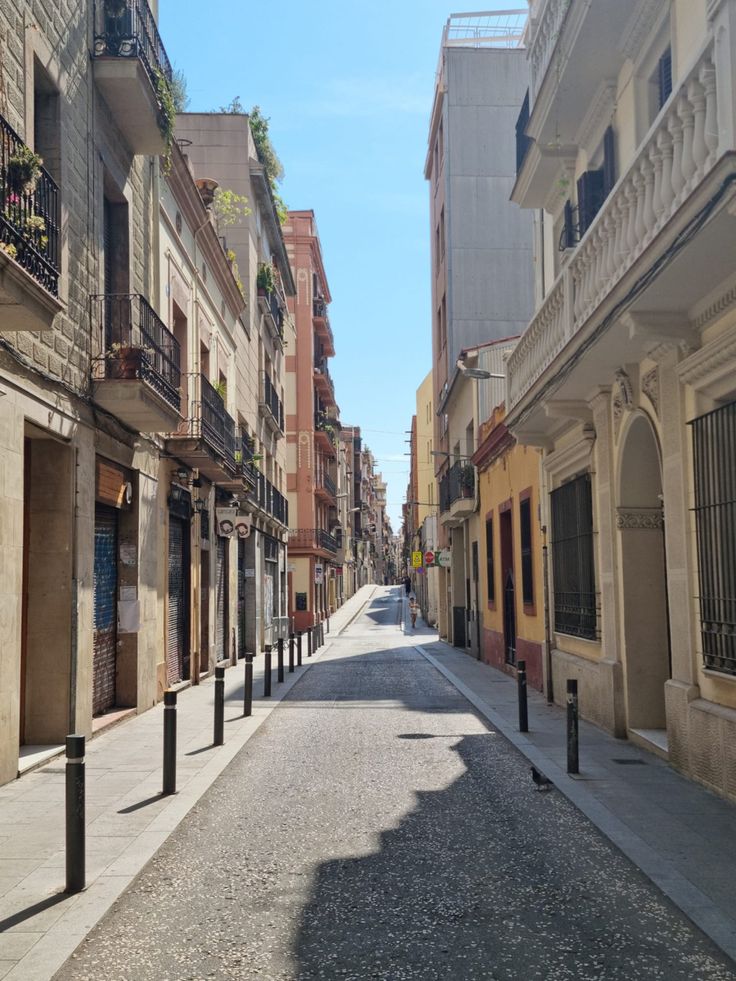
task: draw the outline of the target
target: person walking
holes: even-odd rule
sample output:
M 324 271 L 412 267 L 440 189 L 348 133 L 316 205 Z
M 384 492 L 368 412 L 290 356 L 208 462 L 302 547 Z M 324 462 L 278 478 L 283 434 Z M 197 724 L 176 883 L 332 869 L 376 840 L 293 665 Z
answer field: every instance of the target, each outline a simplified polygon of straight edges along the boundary
M 407 575 L 404 579 L 404 583 L 405 591 L 407 596 L 411 593 L 411 578 Z
M 416 629 L 416 622 L 419 611 L 419 606 L 415 596 L 411 595 L 409 599 L 409 610 L 411 622 L 412 629 Z

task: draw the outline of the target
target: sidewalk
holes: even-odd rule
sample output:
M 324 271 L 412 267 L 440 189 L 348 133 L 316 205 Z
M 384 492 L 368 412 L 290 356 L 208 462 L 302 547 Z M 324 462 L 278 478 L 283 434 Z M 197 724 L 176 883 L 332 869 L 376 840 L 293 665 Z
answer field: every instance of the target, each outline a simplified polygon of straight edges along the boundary
M 178 700 L 177 795 L 162 798 L 162 704 L 88 742 L 86 760 L 87 890 L 76 896 L 65 896 L 64 802 L 65 798 L 65 757 L 61 757 L 0 789 L 0 977 L 12 981 L 48 981 L 116 900 L 315 659 L 309 660 L 304 638 L 302 668 L 288 674 L 288 644 L 285 650 L 285 683 L 277 684 L 275 648 L 273 654 L 272 698 L 263 700 L 264 657 L 255 659 L 253 715 L 243 718 L 243 662 L 225 672 L 225 746 L 212 747 L 214 679 L 181 692 Z M 375 590 L 374 586 L 365 586 L 330 619 L 330 631 L 316 659 L 329 648 L 331 638 L 346 628 Z
M 437 633 L 419 621 L 415 630 L 408 626 L 407 604 L 404 600 L 404 633 L 413 639 L 417 648 L 474 706 L 498 730 L 612 841 L 649 879 L 730 957 L 736 961 L 736 807 L 682 776 L 662 760 L 627 741 L 617 739 L 581 719 L 579 730 L 580 774 L 573 778 L 566 773 L 566 712 L 558 706 L 549 706 L 541 693 L 528 690 L 529 733 L 519 734 L 516 680 L 439 640 Z

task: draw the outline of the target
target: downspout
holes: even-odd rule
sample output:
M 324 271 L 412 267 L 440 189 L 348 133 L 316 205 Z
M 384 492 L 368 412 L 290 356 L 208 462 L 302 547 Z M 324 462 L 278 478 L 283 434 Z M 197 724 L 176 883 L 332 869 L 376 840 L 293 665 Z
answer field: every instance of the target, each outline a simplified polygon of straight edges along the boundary
M 69 699 L 69 733 L 77 733 L 77 695 L 79 622 L 78 603 L 79 587 L 78 580 L 78 550 L 77 535 L 79 508 L 79 482 L 78 478 L 79 460 L 79 449 L 74 447 L 74 465 L 73 488 L 74 500 L 72 512 L 71 545 L 72 550 L 71 603 L 70 654 Z

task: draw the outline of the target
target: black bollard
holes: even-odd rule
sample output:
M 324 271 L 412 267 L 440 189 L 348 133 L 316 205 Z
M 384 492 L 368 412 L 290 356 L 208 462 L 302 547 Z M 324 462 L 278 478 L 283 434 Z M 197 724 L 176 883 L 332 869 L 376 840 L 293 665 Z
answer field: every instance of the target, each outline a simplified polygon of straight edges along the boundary
M 249 718 L 252 714 L 253 677 L 253 664 L 254 654 L 246 652 L 244 656 L 245 662 L 244 689 L 244 716 Z
M 297 636 L 297 663 L 298 667 L 302 667 L 302 632 L 300 631 Z
M 525 660 L 519 660 L 517 664 L 518 711 L 519 717 L 519 731 L 523 733 L 528 732 L 527 678 Z
M 279 638 L 277 642 L 277 678 L 279 683 L 284 683 L 284 643 L 283 638 Z
M 293 673 L 295 669 L 295 655 L 294 648 L 295 638 L 293 633 L 290 633 L 289 638 L 289 654 L 288 667 L 289 673 Z
M 164 693 L 164 710 L 163 714 L 164 720 L 163 763 L 163 795 L 176 794 L 176 752 L 177 730 L 177 691 L 167 690 Z
M 579 774 L 579 743 L 578 720 L 578 682 L 574 679 L 567 679 L 567 773 L 574 774 Z
M 270 697 L 271 693 L 272 677 L 271 679 L 272 665 L 272 649 L 271 645 L 265 645 L 264 685 L 264 697 Z
M 86 882 L 85 813 L 85 737 L 81 735 L 67 735 L 66 740 L 66 884 L 65 892 L 70 894 L 84 891 Z
M 217 666 L 215 670 L 214 711 L 214 734 L 213 745 L 220 746 L 224 744 L 224 711 L 225 695 L 224 691 L 225 685 L 225 670 L 224 666 Z
M 330 622 L 329 613 L 326 618 L 326 631 L 329 635 L 330 631 Z
M 310 659 L 312 656 L 312 642 L 313 636 L 311 627 L 309 627 L 306 632 L 307 636 L 307 655 Z

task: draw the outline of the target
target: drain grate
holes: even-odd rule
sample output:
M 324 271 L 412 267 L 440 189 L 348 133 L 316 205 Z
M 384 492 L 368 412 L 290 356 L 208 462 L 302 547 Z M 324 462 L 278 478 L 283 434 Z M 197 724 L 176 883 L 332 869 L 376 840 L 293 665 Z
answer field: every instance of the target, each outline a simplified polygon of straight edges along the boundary
M 643 766 L 646 765 L 646 762 L 642 760 L 633 758 L 613 758 L 613 762 L 620 765 L 639 765 Z

